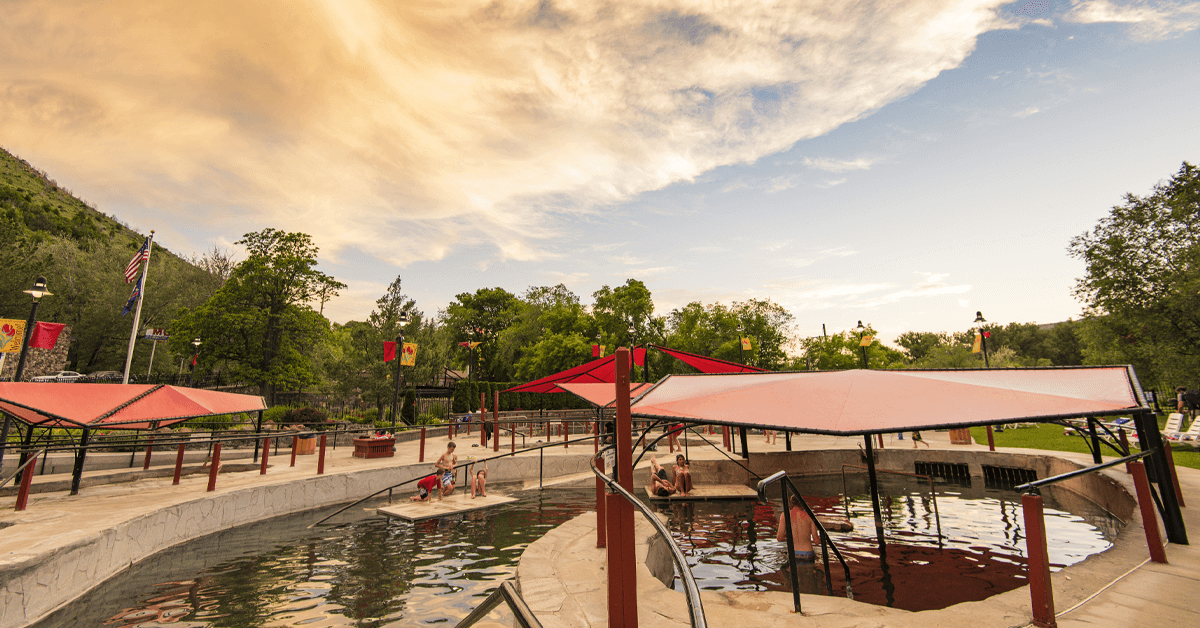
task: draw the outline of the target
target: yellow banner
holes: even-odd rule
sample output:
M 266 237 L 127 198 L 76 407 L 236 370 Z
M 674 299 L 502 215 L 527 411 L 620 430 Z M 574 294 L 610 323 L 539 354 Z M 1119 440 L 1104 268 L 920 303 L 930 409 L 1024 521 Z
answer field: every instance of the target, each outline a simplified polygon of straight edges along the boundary
M 752 350 L 751 338 L 743 337 L 741 339 L 741 348 L 744 350 Z
M 868 347 L 872 344 L 873 340 L 873 336 L 865 336 L 860 340 L 859 347 Z
M 478 341 L 473 341 L 469 343 L 469 348 L 473 350 L 474 349 L 478 346 L 482 344 L 482 342 Z
M 601 358 L 605 355 L 606 345 L 599 345 L 599 354 Z
M 415 356 L 418 345 L 415 343 L 404 343 L 403 347 L 403 351 L 401 355 L 401 366 L 415 366 Z
M 0 353 L 19 353 L 22 347 L 26 322 L 22 320 L 10 319 L 0 319 Z
M 981 352 L 981 346 L 982 338 L 981 334 L 976 333 L 974 341 L 972 351 L 972 353 L 977 353 Z

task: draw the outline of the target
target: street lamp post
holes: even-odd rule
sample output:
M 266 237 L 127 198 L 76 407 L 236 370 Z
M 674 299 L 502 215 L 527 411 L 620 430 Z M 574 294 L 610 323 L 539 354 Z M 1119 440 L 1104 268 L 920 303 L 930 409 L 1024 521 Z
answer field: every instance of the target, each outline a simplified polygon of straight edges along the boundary
M 23 291 L 32 296 L 32 304 L 29 316 L 26 323 L 21 351 L 13 381 L 18 382 L 22 381 L 23 372 L 27 356 L 29 343 L 33 330 L 37 311 L 41 297 L 53 294 L 46 289 L 46 279 L 42 276 L 38 276 L 31 290 Z
M 974 322 L 980 324 L 979 331 L 981 343 L 981 347 L 985 362 L 985 368 L 990 368 L 988 357 L 986 342 L 986 336 L 984 332 L 982 324 L 987 322 L 982 315 L 981 311 L 977 311 L 977 316 Z
M 632 362 L 636 359 L 634 357 L 635 343 L 635 337 L 636 329 L 632 321 L 631 321 L 628 326 L 627 330 L 629 335 L 629 347 L 631 363 L 630 366 L 630 373 L 631 383 L 636 377 L 636 370 L 635 366 Z
M 403 330 L 403 326 L 408 324 L 410 319 L 407 312 L 400 312 L 398 320 L 400 328 L 396 340 L 396 370 L 394 390 L 392 421 L 392 427 L 393 435 L 395 430 L 397 417 L 400 411 L 399 398 L 401 371 L 401 366 L 403 359 L 403 345 L 404 341 Z
M 744 330 L 743 326 L 740 322 L 737 327 L 738 337 L 737 341 L 739 349 L 739 356 L 741 364 L 745 365 L 746 362 L 744 352 L 745 351 L 744 346 L 743 338 Z
M 195 347 L 189 377 L 188 387 L 194 387 L 194 376 L 198 359 L 199 348 L 202 343 L 200 337 L 195 337 L 191 344 Z
M 866 328 L 863 325 L 862 321 L 860 319 L 856 328 L 855 329 L 859 334 L 861 354 L 862 358 L 863 369 L 868 369 L 868 365 L 866 351 L 866 347 L 862 343 Z

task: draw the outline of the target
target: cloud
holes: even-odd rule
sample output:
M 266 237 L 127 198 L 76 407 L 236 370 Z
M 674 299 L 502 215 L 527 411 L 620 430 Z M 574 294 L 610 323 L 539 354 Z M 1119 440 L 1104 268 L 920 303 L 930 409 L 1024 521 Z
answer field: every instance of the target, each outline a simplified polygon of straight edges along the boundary
M 917 273 L 925 278 L 908 288 L 898 290 L 876 297 L 860 301 L 853 305 L 863 307 L 870 307 L 894 303 L 904 299 L 952 294 L 960 294 L 971 291 L 972 286 L 968 284 L 952 285 L 945 284 L 944 280 L 949 277 L 948 273 L 927 273 Z
M 1116 3 L 1106 0 L 1078 0 L 1064 17 L 1065 21 L 1083 24 L 1104 23 L 1128 23 L 1135 38 L 1146 41 L 1155 41 L 1173 38 L 1200 27 L 1200 3 L 1194 2 L 1134 0 L 1130 2 Z
M 839 173 L 854 170 L 865 170 L 870 168 L 873 164 L 874 160 L 862 158 L 851 160 L 840 160 L 824 158 L 804 158 L 804 164 L 810 167 L 828 172 Z
M 296 0 L 286 3 L 162 0 L 156 3 L 7 0 L 0 42 L 0 135 L 8 146 L 111 211 L 119 206 L 132 222 L 193 221 L 240 233 L 268 226 L 310 232 L 328 255 L 350 246 L 395 264 L 441 259 L 458 246 L 493 246 L 499 259 L 540 260 L 550 256 L 545 247 L 579 216 L 601 217 L 611 205 L 730 164 L 749 163 L 862 117 L 919 89 L 941 72 L 961 65 L 983 32 L 1008 25 L 995 15 L 1004 0 L 920 0 L 843 5 L 755 0 L 704 4 L 681 0 L 447 0 L 410 3 L 375 0 Z M 813 167 L 861 169 L 862 164 L 818 159 Z

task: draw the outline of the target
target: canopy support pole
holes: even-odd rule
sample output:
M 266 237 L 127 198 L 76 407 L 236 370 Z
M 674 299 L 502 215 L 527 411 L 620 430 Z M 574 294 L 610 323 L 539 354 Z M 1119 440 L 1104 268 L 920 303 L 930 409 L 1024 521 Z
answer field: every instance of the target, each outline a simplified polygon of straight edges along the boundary
M 879 537 L 881 548 L 883 544 L 883 526 L 879 500 L 877 477 L 874 458 L 874 450 L 871 435 L 864 435 L 865 451 L 867 461 L 868 472 L 875 526 L 877 534 Z
M 90 438 L 90 428 L 85 427 L 82 432 L 79 443 L 79 448 L 76 453 L 72 475 L 71 487 L 69 494 L 73 496 L 78 494 L 88 445 Z
M 1169 542 L 1184 545 L 1189 545 L 1185 526 L 1171 473 L 1167 462 L 1165 449 L 1169 444 L 1164 444 L 1157 428 L 1157 422 L 1150 412 L 1139 412 L 1134 414 L 1134 420 L 1138 433 L 1139 442 L 1143 450 L 1154 450 L 1155 455 L 1149 456 L 1148 471 L 1153 471 L 1151 477 L 1159 486 L 1159 495 L 1161 500 L 1163 521 Z
M 739 428 L 741 452 L 743 459 L 749 459 L 747 432 L 745 427 L 741 427 Z
M 18 468 L 23 468 L 29 457 L 29 451 L 32 445 L 34 429 L 32 422 L 27 428 L 25 436 L 23 440 L 19 459 Z M 19 482 L 24 479 L 24 474 L 33 474 L 33 469 L 25 469 L 20 472 L 20 476 L 15 480 Z
M 8 414 L 4 414 L 3 427 L 0 433 L 0 466 L 2 466 L 3 460 L 8 447 L 8 437 L 11 425 L 11 418 Z

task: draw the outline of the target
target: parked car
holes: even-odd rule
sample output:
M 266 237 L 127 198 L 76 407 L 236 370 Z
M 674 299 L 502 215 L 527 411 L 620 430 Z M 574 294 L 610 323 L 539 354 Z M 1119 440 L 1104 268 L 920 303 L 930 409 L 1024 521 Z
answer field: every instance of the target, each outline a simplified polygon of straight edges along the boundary
M 84 381 L 100 383 L 113 382 L 121 382 L 124 378 L 122 372 L 114 371 L 99 371 L 87 375 Z
M 84 378 L 85 376 L 79 373 L 71 371 L 60 371 L 52 374 L 33 377 L 30 381 L 35 382 L 74 382 Z

